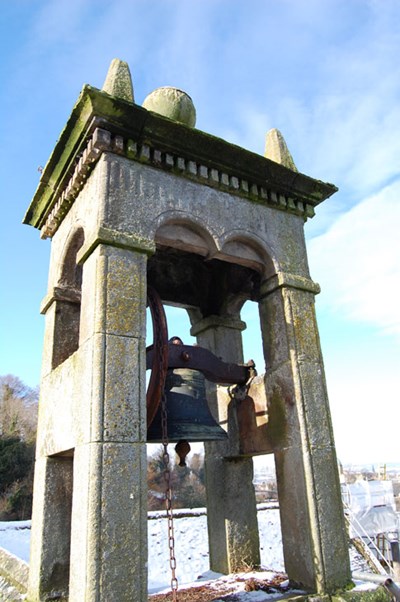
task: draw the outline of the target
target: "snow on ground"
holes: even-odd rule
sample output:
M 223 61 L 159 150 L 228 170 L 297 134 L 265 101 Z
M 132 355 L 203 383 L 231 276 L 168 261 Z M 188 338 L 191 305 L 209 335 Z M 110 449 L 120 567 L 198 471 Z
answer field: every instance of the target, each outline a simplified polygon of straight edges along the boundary
M 177 577 L 180 584 L 190 583 L 209 570 L 208 538 L 207 533 L 207 522 L 205 510 L 198 510 L 195 516 L 178 517 L 186 512 L 177 511 L 174 523 L 174 530 L 177 566 Z M 168 540 L 167 541 L 166 522 L 161 513 L 150 513 L 149 528 L 149 592 L 154 592 L 166 586 L 170 581 Z M 258 511 L 258 517 L 261 547 L 261 565 L 269 569 L 280 572 L 284 572 L 283 554 L 280 527 L 279 508 L 271 508 Z
M 180 588 L 193 583 L 201 576 L 205 579 L 216 579 L 220 576 L 209 571 L 208 543 L 206 513 L 205 509 L 186 510 L 175 511 L 174 529 L 175 541 L 175 552 L 177 563 L 177 576 Z M 169 588 L 171 578 L 169 566 L 169 554 L 167 532 L 167 523 L 163 512 L 151 512 L 149 516 L 148 527 L 149 555 L 148 559 L 149 573 L 149 594 Z M 276 573 L 284 573 L 284 567 L 280 525 L 279 508 L 261 504 L 258 511 L 258 516 L 261 550 L 261 566 Z M 29 561 L 30 521 L 19 522 L 0 522 L 0 547 L 4 548 L 25 561 Z M 240 593 L 240 602 L 258 602 L 275 599 L 273 595 L 253 591 L 248 593 Z M 223 577 L 224 583 L 233 576 Z M 362 567 L 356 566 L 357 570 Z
M 11 521 L 7 522 L 0 522 L 0 546 L 26 562 L 29 562 L 30 529 L 31 525 L 31 521 Z
M 176 511 L 174 523 L 175 549 L 177 564 L 177 576 L 180 586 L 194 581 L 209 570 L 209 561 L 206 512 L 204 508 L 191 511 Z M 169 553 L 165 513 L 152 511 L 149 515 L 148 529 L 149 553 L 149 592 L 154 592 L 168 587 L 170 582 Z M 284 571 L 279 515 L 279 511 L 276 507 L 258 511 L 261 548 L 261 557 L 262 565 L 269 569 L 279 572 Z M 18 557 L 29 562 L 30 520 L 19 522 L 0 522 L 0 546 L 11 552 Z

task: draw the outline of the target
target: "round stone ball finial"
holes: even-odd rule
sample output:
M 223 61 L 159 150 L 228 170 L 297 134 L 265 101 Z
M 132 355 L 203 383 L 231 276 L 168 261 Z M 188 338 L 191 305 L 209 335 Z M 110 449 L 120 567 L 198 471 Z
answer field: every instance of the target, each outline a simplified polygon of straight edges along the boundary
M 145 99 L 142 106 L 147 109 L 190 127 L 194 127 L 196 122 L 196 111 L 191 97 L 182 90 L 172 87 L 160 87 L 149 94 Z

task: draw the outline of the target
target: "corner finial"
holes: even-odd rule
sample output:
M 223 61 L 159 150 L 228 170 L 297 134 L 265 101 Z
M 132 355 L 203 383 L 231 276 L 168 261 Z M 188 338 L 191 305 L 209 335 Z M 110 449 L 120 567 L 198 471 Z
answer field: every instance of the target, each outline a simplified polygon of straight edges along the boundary
M 264 156 L 294 171 L 298 171 L 291 155 L 291 154 L 281 133 L 278 129 L 274 128 L 274 129 L 269 130 L 266 136 L 266 140 Z
M 146 97 L 142 105 L 146 109 L 157 113 L 175 121 L 183 124 L 191 128 L 195 126 L 196 120 L 196 111 L 191 97 L 183 91 L 177 88 L 167 86 L 156 89 Z
M 131 76 L 128 64 L 120 59 L 113 59 L 111 63 L 104 83 L 102 89 L 105 92 L 120 99 L 134 103 L 134 94 Z

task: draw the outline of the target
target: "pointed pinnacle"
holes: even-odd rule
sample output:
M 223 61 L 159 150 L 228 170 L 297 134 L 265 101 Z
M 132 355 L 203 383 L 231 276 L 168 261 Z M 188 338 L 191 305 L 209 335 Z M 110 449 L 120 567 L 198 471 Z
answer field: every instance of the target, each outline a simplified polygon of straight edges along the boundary
M 269 130 L 266 136 L 266 140 L 264 156 L 294 171 L 298 171 L 284 139 L 281 133 L 278 129 L 274 128 L 274 129 Z
M 111 63 L 104 83 L 102 89 L 105 92 L 113 96 L 129 102 L 134 102 L 134 94 L 131 76 L 128 64 L 120 59 L 113 59 Z

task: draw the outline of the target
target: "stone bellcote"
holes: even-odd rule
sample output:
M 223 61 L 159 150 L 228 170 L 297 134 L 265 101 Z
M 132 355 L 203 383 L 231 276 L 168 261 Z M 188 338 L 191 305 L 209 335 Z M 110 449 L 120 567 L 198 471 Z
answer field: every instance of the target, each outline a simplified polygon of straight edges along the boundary
M 226 362 L 243 364 L 241 307 L 249 298 L 258 304 L 266 372 L 251 385 L 244 400 L 232 398 L 223 386 L 208 383 L 207 402 L 213 417 L 227 433 L 226 440 L 205 442 L 210 567 L 224 574 L 261 563 L 252 455 L 273 452 L 276 464 L 285 564 L 290 579 L 321 595 L 349 585 L 350 572 L 332 428 L 313 300 L 320 288 L 310 278 L 304 235 L 304 221 L 314 216 L 315 208 L 337 191 L 336 187 L 298 172 L 281 134 L 275 129 L 268 134 L 264 157 L 196 129 L 196 109 L 190 96 L 178 88 L 162 87 L 151 93 L 140 107 L 136 103 L 128 64 L 114 59 L 102 90 L 85 85 L 46 165 L 23 222 L 39 229 L 42 237 L 51 239 L 49 287 L 41 308 L 46 320 L 36 461 L 29 591 L 28 600 L 43 601 L 54 591 L 69 591 L 69 602 L 147 602 L 146 341 L 146 306 L 148 285 L 157 290 L 163 302 L 187 309 L 198 344 Z

